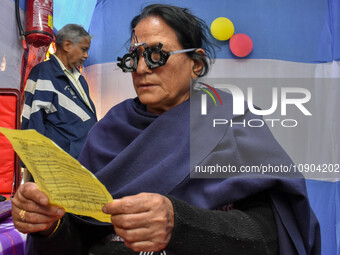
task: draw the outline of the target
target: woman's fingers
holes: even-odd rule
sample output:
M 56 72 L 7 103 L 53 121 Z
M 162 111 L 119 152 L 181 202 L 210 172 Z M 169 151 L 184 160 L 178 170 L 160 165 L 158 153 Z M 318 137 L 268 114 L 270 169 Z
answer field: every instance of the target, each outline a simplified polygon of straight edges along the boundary
M 26 233 L 30 233 L 48 230 L 54 225 L 56 221 L 60 219 L 65 213 L 64 209 L 54 205 L 49 204 L 49 200 L 46 194 L 39 190 L 35 183 L 25 183 L 20 186 L 12 200 L 12 216 L 15 227 L 21 232 Z
M 136 251 L 157 251 L 165 248 L 169 242 L 174 224 L 174 215 L 172 203 L 169 199 L 159 194 L 147 193 L 142 193 L 134 196 L 125 197 L 107 204 L 103 209 L 104 212 L 111 214 L 111 220 L 116 232 L 116 234 L 124 238 L 126 246 Z

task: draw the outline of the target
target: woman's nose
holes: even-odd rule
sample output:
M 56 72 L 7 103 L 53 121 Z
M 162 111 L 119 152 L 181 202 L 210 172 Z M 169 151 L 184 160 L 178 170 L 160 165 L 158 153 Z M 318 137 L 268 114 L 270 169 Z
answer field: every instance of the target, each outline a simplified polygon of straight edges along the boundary
M 137 66 L 136 73 L 140 74 L 148 72 L 148 73 L 152 72 L 150 68 L 147 65 L 143 56 L 140 56 L 138 62 Z

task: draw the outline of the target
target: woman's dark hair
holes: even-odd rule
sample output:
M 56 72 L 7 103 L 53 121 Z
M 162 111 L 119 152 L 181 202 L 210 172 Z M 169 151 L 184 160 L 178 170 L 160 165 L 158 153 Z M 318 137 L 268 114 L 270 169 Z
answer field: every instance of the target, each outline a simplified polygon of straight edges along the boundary
M 201 48 L 205 50 L 206 55 L 203 55 L 194 51 L 185 53 L 191 58 L 203 62 L 204 67 L 200 74 L 196 74 L 200 77 L 205 76 L 209 70 L 208 58 L 211 62 L 215 57 L 215 52 L 208 27 L 204 21 L 190 13 L 188 9 L 170 5 L 158 4 L 153 4 L 145 7 L 139 15 L 135 16 L 131 22 L 131 31 L 135 28 L 140 21 L 149 16 L 161 17 L 169 26 L 173 28 L 179 41 L 184 49 L 191 48 Z

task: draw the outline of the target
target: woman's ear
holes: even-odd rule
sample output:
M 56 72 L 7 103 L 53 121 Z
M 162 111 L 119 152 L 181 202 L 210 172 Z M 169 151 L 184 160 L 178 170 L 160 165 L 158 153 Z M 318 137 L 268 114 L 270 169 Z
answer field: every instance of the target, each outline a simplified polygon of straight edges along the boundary
M 192 78 L 196 80 L 201 73 L 204 67 L 204 65 L 203 61 L 199 58 L 194 58 L 196 59 L 193 59 L 194 64 L 192 68 L 193 72 L 192 73 Z M 202 58 L 205 58 L 205 51 L 201 48 L 199 48 L 194 51 L 202 56 Z

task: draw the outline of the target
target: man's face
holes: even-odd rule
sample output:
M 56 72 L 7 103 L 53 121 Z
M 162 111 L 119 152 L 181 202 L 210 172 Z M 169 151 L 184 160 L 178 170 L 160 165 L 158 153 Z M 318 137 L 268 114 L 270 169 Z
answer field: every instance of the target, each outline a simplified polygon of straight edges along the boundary
M 67 65 L 65 65 L 69 70 L 81 66 L 85 61 L 88 57 L 88 51 L 90 47 L 90 39 L 83 37 L 81 41 L 77 44 L 71 44 L 68 51 L 67 58 Z

